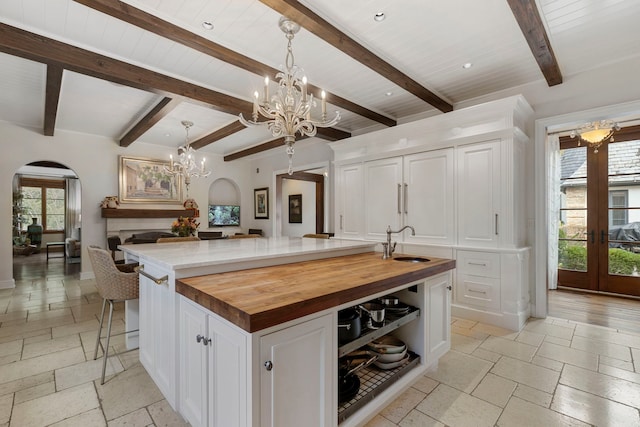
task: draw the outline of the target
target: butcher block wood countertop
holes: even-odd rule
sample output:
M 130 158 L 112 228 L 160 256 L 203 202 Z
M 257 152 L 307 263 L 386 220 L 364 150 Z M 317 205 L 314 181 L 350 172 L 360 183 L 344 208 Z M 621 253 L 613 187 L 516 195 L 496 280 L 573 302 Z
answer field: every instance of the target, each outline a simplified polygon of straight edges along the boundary
M 455 260 L 429 257 L 430 261 L 417 263 L 396 261 L 391 259 L 383 260 L 377 251 L 359 254 L 216 274 L 186 278 L 176 280 L 176 291 L 250 333 L 260 330 L 394 288 L 398 286 L 435 275 L 455 268 Z M 395 257 L 403 256 L 397 253 Z

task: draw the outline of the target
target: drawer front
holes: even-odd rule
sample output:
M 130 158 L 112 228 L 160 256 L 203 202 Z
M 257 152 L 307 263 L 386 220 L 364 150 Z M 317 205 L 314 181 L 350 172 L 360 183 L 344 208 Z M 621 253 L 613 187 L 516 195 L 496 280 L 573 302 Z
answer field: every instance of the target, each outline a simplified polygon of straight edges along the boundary
M 456 267 L 458 272 L 465 274 L 493 278 L 500 278 L 500 255 L 497 253 L 469 251 L 457 251 Z
M 485 309 L 500 309 L 500 280 L 498 279 L 461 274 L 458 273 L 457 277 L 456 292 L 456 301 L 462 304 Z

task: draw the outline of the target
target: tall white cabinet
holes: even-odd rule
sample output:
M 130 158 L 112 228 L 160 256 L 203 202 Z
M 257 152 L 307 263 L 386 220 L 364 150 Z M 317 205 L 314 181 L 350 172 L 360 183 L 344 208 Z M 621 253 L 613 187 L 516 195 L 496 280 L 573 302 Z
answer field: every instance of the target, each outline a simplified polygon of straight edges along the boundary
M 340 179 L 336 180 L 335 194 L 336 200 L 346 200 L 361 186 L 363 208 L 351 211 L 350 221 L 356 222 L 358 215 L 364 228 L 350 237 L 383 242 L 389 225 L 394 231 L 405 225 L 412 225 L 416 231 L 415 237 L 408 230 L 392 238 L 400 245 L 397 250 L 424 255 L 450 256 L 458 260 L 454 283 L 452 309 L 453 315 L 490 323 L 518 331 L 529 316 L 529 250 L 526 240 L 527 210 L 525 204 L 525 158 L 533 112 L 522 95 L 504 99 L 405 124 L 377 132 L 330 143 L 335 152 L 336 171 L 362 169 L 362 182 L 350 187 L 343 187 Z M 348 237 L 339 231 L 338 236 Z

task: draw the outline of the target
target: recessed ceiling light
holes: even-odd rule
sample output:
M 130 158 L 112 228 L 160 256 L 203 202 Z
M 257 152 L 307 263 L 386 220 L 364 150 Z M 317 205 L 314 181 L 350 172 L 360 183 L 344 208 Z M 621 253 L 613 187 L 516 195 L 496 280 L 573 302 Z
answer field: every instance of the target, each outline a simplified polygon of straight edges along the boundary
M 386 96 L 390 96 L 394 93 L 390 91 L 389 91 L 385 93 Z
M 462 68 L 464 69 L 468 69 L 472 67 L 473 64 L 469 62 L 468 62 L 464 64 L 463 64 Z
M 214 27 L 213 23 L 212 23 L 208 21 L 203 21 L 202 23 L 202 27 L 207 30 L 212 30 Z
M 384 20 L 386 17 L 386 16 L 383 11 L 382 13 L 381 11 L 379 12 L 378 12 L 374 15 L 374 19 L 376 22 L 380 22 Z

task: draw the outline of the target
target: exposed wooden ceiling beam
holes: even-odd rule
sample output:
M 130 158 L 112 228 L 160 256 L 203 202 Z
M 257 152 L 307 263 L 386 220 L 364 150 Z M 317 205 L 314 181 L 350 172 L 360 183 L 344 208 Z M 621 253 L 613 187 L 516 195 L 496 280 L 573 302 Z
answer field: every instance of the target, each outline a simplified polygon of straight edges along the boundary
M 435 94 L 361 45 L 305 6 L 294 0 L 260 0 L 261 2 L 291 19 L 309 31 L 394 83 L 443 112 L 449 112 L 453 110 L 452 105 Z
M 331 141 L 335 141 L 351 137 L 351 133 L 343 131 L 333 128 L 317 128 L 317 132 L 316 137 L 326 140 Z M 297 140 L 301 139 L 300 137 L 296 137 Z
M 196 150 L 233 134 L 247 128 L 237 120 L 195 141 L 190 144 L 192 148 Z
M 105 0 L 73 0 L 79 3 L 125 22 L 156 34 L 248 71 L 263 76 L 267 75 L 274 76 L 280 71 L 259 62 L 182 28 L 121 1 Z M 327 102 L 388 126 L 394 126 L 398 123 L 394 120 L 370 110 L 336 95 L 327 92 Z M 308 90 L 319 99 L 321 89 L 309 83 Z
M 53 136 L 55 131 L 55 125 L 57 116 L 58 106 L 63 74 L 63 68 L 55 65 L 47 65 L 46 90 L 45 101 L 44 122 L 43 133 L 47 136 Z
M 510 7 L 533 54 L 549 86 L 553 86 L 562 83 L 563 79 L 559 65 L 556 59 L 550 42 L 534 0 L 507 0 Z
M 224 156 L 224 162 L 236 160 L 250 155 L 255 154 L 275 148 L 280 147 L 284 147 L 284 138 L 278 138 L 268 142 L 255 146 Z M 303 139 L 307 137 L 302 137 L 299 139 Z
M 165 97 L 148 113 L 123 136 L 120 140 L 120 146 L 126 147 L 135 141 L 158 122 L 175 108 L 183 101 L 182 98 L 173 98 Z

